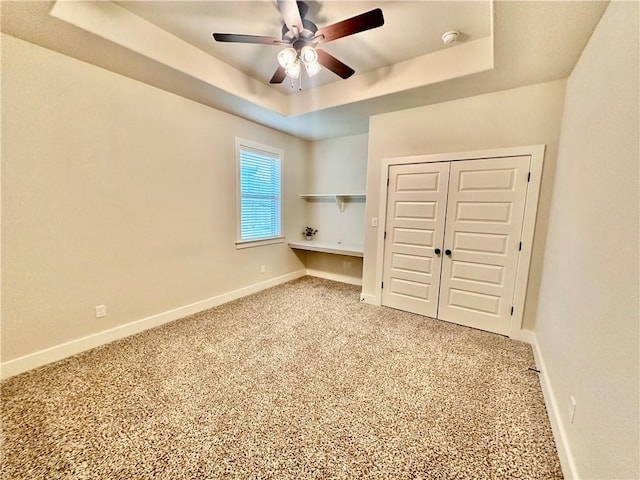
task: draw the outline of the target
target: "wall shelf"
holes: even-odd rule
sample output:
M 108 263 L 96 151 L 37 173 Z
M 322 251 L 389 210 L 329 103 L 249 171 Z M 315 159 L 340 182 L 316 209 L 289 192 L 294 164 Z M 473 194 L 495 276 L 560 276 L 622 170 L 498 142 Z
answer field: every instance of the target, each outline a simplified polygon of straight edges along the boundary
M 288 242 L 289 246 L 293 249 L 312 251 L 335 254 L 358 257 L 363 257 L 363 246 L 353 245 L 348 245 L 339 243 L 321 242 L 310 240 L 312 241 Z
M 366 194 L 353 194 L 350 193 L 346 194 L 302 194 L 300 197 L 308 201 L 327 199 L 334 199 L 337 205 L 341 212 L 343 212 L 345 205 L 345 201 L 350 200 L 363 200 L 366 198 Z

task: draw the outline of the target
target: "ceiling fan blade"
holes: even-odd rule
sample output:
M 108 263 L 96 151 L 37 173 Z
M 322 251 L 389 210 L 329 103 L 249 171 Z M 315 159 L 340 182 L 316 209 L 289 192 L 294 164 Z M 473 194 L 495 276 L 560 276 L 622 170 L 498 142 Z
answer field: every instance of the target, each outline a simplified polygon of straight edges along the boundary
M 217 33 L 213 33 L 213 36 L 216 41 L 221 42 L 243 43 L 260 44 L 276 45 L 289 44 L 276 37 L 272 37 L 251 35 L 237 34 Z
M 286 76 L 285 69 L 281 66 L 279 66 L 272 77 L 270 81 L 271 84 L 279 84 L 283 82 Z
M 296 0 L 277 0 L 277 6 L 288 29 L 292 31 L 302 32 L 304 28 L 300 12 Z
M 344 79 L 348 78 L 356 72 L 351 68 L 327 52 L 321 49 L 316 48 L 316 51 L 318 55 L 318 62 L 325 67 L 342 78 Z
M 340 38 L 364 31 L 382 26 L 384 23 L 384 18 L 381 9 L 378 8 L 373 10 L 336 23 L 319 29 L 315 32 L 315 38 L 319 41 L 325 43 Z

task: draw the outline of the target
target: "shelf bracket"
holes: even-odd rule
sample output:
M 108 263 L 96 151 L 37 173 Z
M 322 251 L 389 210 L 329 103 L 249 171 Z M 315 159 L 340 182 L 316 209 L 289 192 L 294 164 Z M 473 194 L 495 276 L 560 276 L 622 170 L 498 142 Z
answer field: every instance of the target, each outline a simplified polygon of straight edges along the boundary
M 336 203 L 340 211 L 340 212 L 344 212 L 345 204 L 345 198 L 342 196 L 336 195 L 335 198 Z

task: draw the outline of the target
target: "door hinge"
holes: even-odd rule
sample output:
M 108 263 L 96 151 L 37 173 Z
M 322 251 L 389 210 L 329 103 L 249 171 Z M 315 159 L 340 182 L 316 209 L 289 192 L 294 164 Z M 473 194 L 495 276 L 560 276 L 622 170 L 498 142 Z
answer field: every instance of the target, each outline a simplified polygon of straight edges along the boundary
M 387 178 L 387 181 L 386 184 L 388 188 L 390 182 L 389 178 Z
M 527 182 L 530 182 L 531 174 L 531 172 L 528 173 Z
M 384 287 L 384 282 L 381 282 L 381 289 L 385 288 Z
M 513 315 L 514 309 L 513 305 L 511 308 L 510 315 Z
M 522 242 L 520 242 L 519 245 L 519 251 L 523 250 L 522 249 Z
M 384 239 L 388 238 L 387 237 L 387 233 L 385 230 L 384 235 Z

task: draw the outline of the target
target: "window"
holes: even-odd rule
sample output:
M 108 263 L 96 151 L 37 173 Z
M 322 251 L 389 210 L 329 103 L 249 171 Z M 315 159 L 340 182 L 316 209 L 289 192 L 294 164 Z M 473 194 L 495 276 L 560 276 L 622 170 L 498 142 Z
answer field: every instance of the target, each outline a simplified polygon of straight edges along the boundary
M 281 200 L 281 172 L 283 152 L 277 149 L 241 139 L 236 139 L 236 151 L 238 167 L 238 248 L 274 243 L 282 241 Z

